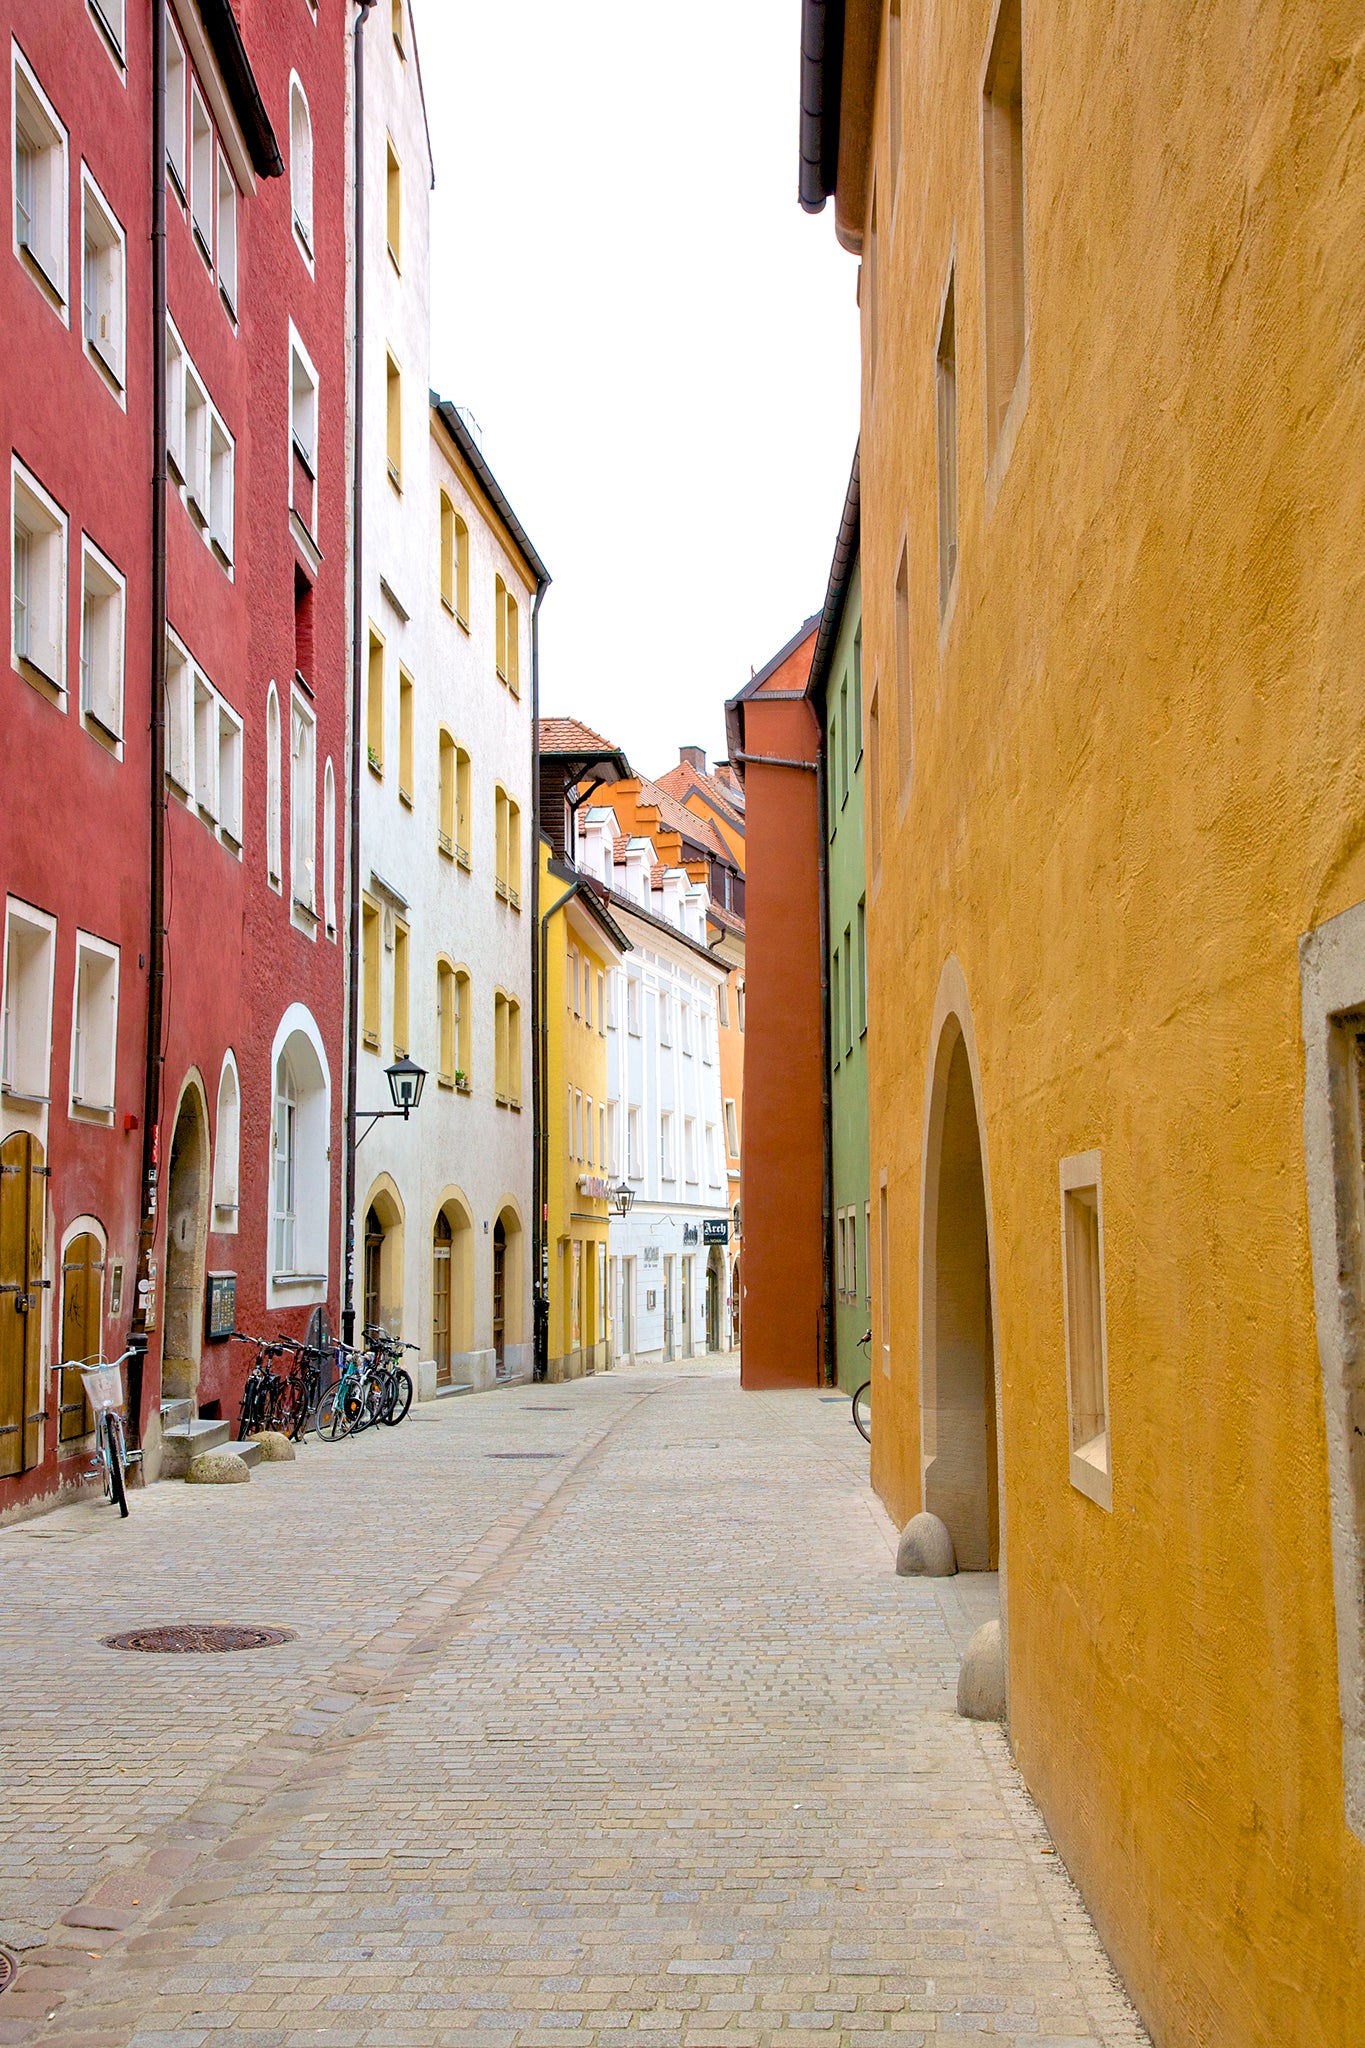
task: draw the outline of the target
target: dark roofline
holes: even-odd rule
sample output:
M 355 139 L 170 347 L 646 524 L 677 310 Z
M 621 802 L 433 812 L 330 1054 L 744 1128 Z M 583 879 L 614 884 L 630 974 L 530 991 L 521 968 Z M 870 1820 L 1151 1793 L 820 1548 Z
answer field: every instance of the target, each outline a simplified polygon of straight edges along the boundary
M 859 557 L 860 535 L 860 447 L 858 443 L 855 451 L 832 561 L 828 586 L 806 694 L 813 699 L 823 697 L 853 576 Z
M 257 175 L 266 178 L 281 177 L 286 167 L 251 66 L 230 0 L 196 0 L 205 31 Z
M 481 487 L 495 508 L 540 589 L 546 589 L 553 580 L 500 488 L 472 435 L 452 402 L 443 399 L 433 389 L 429 394 L 432 406 L 478 479 Z
M 577 885 L 573 895 L 621 951 L 634 950 L 633 943 L 614 920 L 608 907 L 608 892 L 597 878 L 579 869 L 557 855 L 552 855 L 547 864 L 550 873 L 563 882 Z
M 810 616 L 798 631 L 749 682 L 738 694 L 725 703 L 725 721 L 729 759 L 743 779 L 743 759 L 745 751 L 743 706 L 761 689 L 763 684 L 804 642 L 819 625 L 822 615 L 818 613 Z M 804 690 L 788 694 L 804 698 Z
M 636 917 L 646 921 L 652 926 L 688 948 L 713 965 L 717 964 L 712 950 L 709 945 L 695 940 L 652 911 L 645 908 L 621 892 L 614 889 L 608 891 L 610 902 Z
M 827 198 L 836 191 L 840 124 L 844 31 L 844 0 L 803 0 L 801 32 L 800 146 L 799 203 L 808 213 L 822 212 Z

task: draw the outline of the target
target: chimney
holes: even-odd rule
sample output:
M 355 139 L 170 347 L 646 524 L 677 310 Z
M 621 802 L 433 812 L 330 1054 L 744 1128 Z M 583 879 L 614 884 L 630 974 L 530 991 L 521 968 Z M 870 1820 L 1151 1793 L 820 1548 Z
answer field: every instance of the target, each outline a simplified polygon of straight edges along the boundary
M 717 762 L 714 769 L 715 776 L 723 785 L 729 787 L 734 786 L 734 777 L 728 760 Z
M 691 767 L 697 772 L 704 775 L 707 771 L 705 750 L 696 746 L 681 746 L 679 750 L 680 754 L 680 763 Z

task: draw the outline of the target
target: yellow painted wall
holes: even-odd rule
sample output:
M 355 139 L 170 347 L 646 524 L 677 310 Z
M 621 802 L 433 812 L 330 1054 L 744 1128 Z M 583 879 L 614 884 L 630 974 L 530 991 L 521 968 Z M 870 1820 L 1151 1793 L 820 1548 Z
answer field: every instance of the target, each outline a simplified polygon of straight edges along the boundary
M 608 1303 L 597 1292 L 598 1247 L 607 1246 L 609 1211 L 607 1201 L 586 1196 L 577 1187 L 580 1175 L 607 1173 L 597 1160 L 597 1108 L 607 1101 L 607 1041 L 599 1026 L 597 975 L 607 973 L 609 949 L 589 936 L 591 928 L 583 914 L 564 909 L 548 920 L 545 987 L 545 1017 L 547 1033 L 547 1097 L 544 1109 L 549 1140 L 547 1182 L 550 1314 L 547 1376 L 557 1382 L 607 1365 Z M 571 1157 L 568 1094 L 571 1085 L 592 1099 L 594 1164 Z M 591 978 L 591 1024 L 584 1020 L 580 977 L 579 1014 L 575 1014 L 568 970 L 571 942 L 587 965 Z M 541 904 L 548 910 L 569 885 L 549 868 L 549 849 L 541 842 Z M 573 1343 L 571 1293 L 575 1244 L 584 1278 L 577 1347 Z
M 1365 2038 L 1365 1849 L 1345 1826 L 1324 1422 L 1308 1261 L 1298 937 L 1365 894 L 1365 580 L 1359 572 L 1365 492 L 1365 64 L 1361 8 L 1334 0 L 1128 0 L 1082 8 L 1025 0 L 1028 353 L 1014 450 L 990 504 L 983 420 L 980 86 L 992 5 L 907 3 L 903 157 L 892 202 L 883 49 L 875 139 L 880 230 L 878 370 L 869 380 L 865 265 L 862 523 L 866 673 L 878 681 L 882 861 L 869 887 L 872 1179 L 888 1173 L 892 1376 L 875 1375 L 874 1480 L 899 1522 L 920 1505 L 918 1333 L 923 1117 L 935 998 L 950 955 L 966 979 L 984 1115 L 1000 1375 L 1012 1738 L 1019 1763 L 1161 2048 L 1357 2048 Z M 1113 1489 L 1109 1514 L 1069 1484 L 1058 1161 L 1094 1146 L 1102 1150 Z M 955 256 L 960 492 L 959 587 L 939 630 L 933 357 L 943 289 Z M 904 535 L 909 533 L 914 771 L 898 779 L 892 592 Z

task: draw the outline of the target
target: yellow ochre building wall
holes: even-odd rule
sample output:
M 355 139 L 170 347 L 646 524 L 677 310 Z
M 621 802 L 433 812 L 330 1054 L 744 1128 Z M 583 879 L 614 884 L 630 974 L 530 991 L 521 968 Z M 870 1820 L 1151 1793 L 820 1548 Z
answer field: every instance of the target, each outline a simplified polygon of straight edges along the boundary
M 1333 0 L 1133 0 L 1080 8 L 1029 0 L 1023 6 L 1026 354 L 995 459 L 984 420 L 982 91 L 993 5 L 905 3 L 899 178 L 891 169 L 887 34 L 882 33 L 872 134 L 878 234 L 863 245 L 862 551 L 869 722 L 870 1107 L 875 1259 L 874 1482 L 900 1524 L 921 1506 L 924 1187 L 940 1026 L 958 1032 L 983 1139 L 1003 1583 L 1013 1752 L 1160 2048 L 1358 2048 L 1365 2039 L 1365 1848 L 1346 1820 L 1325 1408 L 1311 1262 L 1299 939 L 1365 897 L 1365 56 L 1360 8 Z M 1071 1483 L 1059 1169 L 1063 1159 L 1100 1155 L 1112 1508 Z M 940 617 L 935 356 L 950 267 L 954 276 L 959 524 L 956 579 Z M 908 601 L 898 689 L 895 583 L 904 544 Z

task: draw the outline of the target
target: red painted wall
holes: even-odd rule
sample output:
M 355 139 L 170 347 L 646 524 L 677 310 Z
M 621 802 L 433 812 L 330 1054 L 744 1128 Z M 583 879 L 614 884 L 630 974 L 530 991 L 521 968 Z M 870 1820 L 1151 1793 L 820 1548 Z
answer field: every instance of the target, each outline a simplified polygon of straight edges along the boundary
M 766 766 L 751 759 L 743 765 L 746 800 L 746 1002 L 744 1055 L 742 1384 L 749 1387 L 814 1386 L 821 1380 L 823 1064 L 818 859 L 819 831 L 817 775 L 799 768 Z M 815 644 L 815 628 L 741 706 L 744 753 L 817 762 L 820 729 L 803 695 Z

